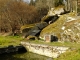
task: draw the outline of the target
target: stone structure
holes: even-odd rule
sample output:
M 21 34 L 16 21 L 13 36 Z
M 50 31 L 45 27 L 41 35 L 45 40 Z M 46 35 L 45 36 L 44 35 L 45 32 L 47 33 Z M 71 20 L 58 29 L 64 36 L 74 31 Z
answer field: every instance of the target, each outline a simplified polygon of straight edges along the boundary
M 59 55 L 67 51 L 68 49 L 69 51 L 69 47 L 64 47 L 52 46 L 46 45 L 36 44 L 25 42 L 21 42 L 22 45 L 30 52 L 31 52 L 42 55 L 50 57 L 55 58 L 59 57 Z

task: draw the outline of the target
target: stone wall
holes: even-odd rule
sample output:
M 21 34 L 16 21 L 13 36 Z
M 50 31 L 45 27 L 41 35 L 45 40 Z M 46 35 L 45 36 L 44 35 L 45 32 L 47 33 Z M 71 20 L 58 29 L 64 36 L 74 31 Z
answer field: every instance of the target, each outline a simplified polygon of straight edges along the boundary
M 68 47 L 64 47 L 52 46 L 39 44 L 35 44 L 26 42 L 21 42 L 22 45 L 30 52 L 36 53 L 42 55 L 50 57 L 55 58 L 59 57 L 59 55 L 65 52 L 70 48 Z

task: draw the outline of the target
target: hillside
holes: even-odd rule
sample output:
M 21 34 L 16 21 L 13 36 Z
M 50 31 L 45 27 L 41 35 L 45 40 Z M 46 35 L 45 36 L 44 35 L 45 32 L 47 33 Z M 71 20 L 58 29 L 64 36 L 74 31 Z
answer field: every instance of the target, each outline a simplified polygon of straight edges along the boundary
M 77 16 L 75 16 L 75 13 L 70 13 L 62 15 L 58 18 L 60 19 L 56 19 L 58 20 L 53 23 L 49 25 L 42 30 L 40 34 L 40 37 L 44 39 L 44 36 L 47 35 L 53 35 L 58 37 L 58 41 L 67 41 L 76 42 L 80 42 L 80 18 Z

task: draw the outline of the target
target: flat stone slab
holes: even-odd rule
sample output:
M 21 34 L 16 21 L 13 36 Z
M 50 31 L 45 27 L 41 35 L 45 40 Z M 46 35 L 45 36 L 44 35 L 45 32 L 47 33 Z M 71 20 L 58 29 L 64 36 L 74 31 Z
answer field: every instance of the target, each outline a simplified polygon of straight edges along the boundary
M 31 52 L 42 55 L 50 57 L 55 58 L 59 57 L 60 55 L 61 54 L 67 51 L 68 49 L 69 51 L 69 47 L 65 47 L 53 46 L 46 45 L 38 44 L 31 43 L 25 42 L 21 42 L 22 45 L 30 52 Z

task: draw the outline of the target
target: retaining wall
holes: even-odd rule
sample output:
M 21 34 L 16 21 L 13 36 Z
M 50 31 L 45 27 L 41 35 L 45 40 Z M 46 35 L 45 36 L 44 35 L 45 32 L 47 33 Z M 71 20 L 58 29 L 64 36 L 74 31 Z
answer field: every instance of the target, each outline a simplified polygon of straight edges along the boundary
M 42 55 L 54 58 L 56 58 L 61 54 L 65 52 L 70 48 L 68 47 L 64 47 L 52 46 L 46 45 L 36 44 L 25 42 L 21 42 L 21 43 L 28 51 Z

